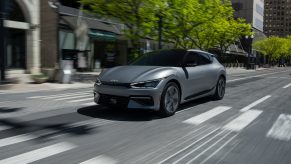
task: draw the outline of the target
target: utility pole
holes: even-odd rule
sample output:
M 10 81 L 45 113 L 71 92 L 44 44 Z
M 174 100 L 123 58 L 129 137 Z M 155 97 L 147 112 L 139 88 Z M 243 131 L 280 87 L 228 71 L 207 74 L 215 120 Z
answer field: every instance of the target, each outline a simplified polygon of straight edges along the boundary
M 8 3 L 7 5 L 8 0 L 0 0 L 0 83 L 2 83 L 4 82 L 6 78 L 5 77 L 5 70 L 6 52 L 6 43 L 5 45 L 6 39 L 6 28 L 4 26 L 4 22 L 6 18 L 7 12 L 6 14 L 6 10 Z

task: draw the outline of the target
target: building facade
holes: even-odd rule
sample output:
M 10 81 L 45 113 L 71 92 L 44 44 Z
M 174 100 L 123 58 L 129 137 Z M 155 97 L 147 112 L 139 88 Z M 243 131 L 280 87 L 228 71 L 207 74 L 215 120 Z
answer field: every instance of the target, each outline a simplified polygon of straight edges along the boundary
M 269 36 L 279 36 L 284 37 L 291 34 L 291 0 L 265 0 L 265 7 L 266 5 L 265 14 L 265 20 L 264 29 L 265 33 Z
M 40 73 L 40 42 L 41 44 L 40 35 L 40 0 L 17 0 L 15 1 L 11 1 L 9 5 L 9 11 L 7 14 L 7 18 L 4 23 L 4 25 L 7 29 L 6 54 L 6 59 L 5 64 L 8 69 L 20 69 L 24 70 L 28 73 Z

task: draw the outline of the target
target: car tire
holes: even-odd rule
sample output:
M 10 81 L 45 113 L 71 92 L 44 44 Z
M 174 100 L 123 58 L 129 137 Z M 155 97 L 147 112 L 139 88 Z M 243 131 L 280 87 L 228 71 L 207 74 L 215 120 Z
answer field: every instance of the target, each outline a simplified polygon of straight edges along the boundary
M 224 77 L 222 76 L 220 76 L 217 82 L 215 89 L 215 95 L 214 93 L 213 97 L 215 100 L 219 100 L 223 99 L 225 92 L 226 85 L 226 81 Z
M 160 103 L 160 108 L 159 112 L 161 116 L 166 117 L 173 116 L 179 107 L 180 103 L 180 99 L 181 95 L 180 90 L 177 84 L 173 82 L 169 82 L 165 87 L 162 93 Z

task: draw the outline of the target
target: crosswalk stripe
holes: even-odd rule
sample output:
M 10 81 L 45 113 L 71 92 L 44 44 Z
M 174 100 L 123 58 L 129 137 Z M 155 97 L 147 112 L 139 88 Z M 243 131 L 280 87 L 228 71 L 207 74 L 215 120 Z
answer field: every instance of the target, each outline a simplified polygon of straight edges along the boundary
M 87 95 L 82 95 L 70 97 L 63 98 L 55 99 L 55 101 L 58 101 L 72 99 L 79 98 L 88 97 L 92 97 L 92 94 L 85 94 Z
M 198 125 L 218 115 L 230 109 L 231 109 L 231 107 L 223 106 L 219 106 L 214 108 L 209 111 L 203 113 L 199 115 L 193 117 L 187 120 L 183 121 L 183 123 Z
M 68 93 L 62 94 L 51 95 L 43 96 L 37 96 L 27 97 L 30 99 L 35 99 L 42 98 L 40 99 L 45 98 L 51 98 L 62 97 L 75 95 L 79 95 L 89 93 L 93 91 L 83 91 L 81 92 Z
M 285 114 L 281 114 L 277 119 L 271 128 L 268 132 L 266 136 L 272 138 L 280 140 L 289 141 L 291 138 L 291 115 Z
M 291 83 L 283 87 L 285 89 L 291 86 Z
M 94 102 L 90 102 L 88 103 L 80 104 L 83 106 L 90 106 L 99 105 Z
M 98 156 L 94 158 L 88 160 L 80 163 L 81 164 L 116 164 L 117 162 L 116 160 L 110 157 L 103 155 L 99 155 L 101 156 Z
M 229 130 L 232 131 L 236 131 L 236 132 L 240 131 L 248 125 L 258 117 L 262 112 L 261 110 L 249 110 L 243 113 L 235 119 L 230 122 L 223 127 L 223 129 Z
M 0 131 L 3 131 L 6 130 L 11 128 L 9 126 L 1 125 L 0 126 Z
M 73 94 L 60 96 L 52 96 L 45 98 L 39 98 L 44 100 L 51 99 L 62 98 L 74 96 L 84 95 L 88 95 L 91 93 L 81 93 L 77 94 Z
M 256 101 L 245 107 L 240 110 L 241 112 L 245 112 L 249 110 L 255 106 L 263 102 L 272 96 L 270 95 L 268 95 Z
M 76 148 L 77 146 L 74 145 L 70 143 L 64 142 L 60 142 L 62 143 L 59 143 L 45 147 L 28 152 L 18 155 L 8 158 L 1 160 L 0 159 L 0 163 L 7 164 L 13 164 L 20 163 L 25 164 L 37 161 L 63 152 Z
M 2 147 L 18 143 L 23 142 L 37 138 L 37 137 L 26 134 L 22 134 L 24 135 L 19 135 L 15 136 L 2 139 L 0 139 L 0 147 Z
M 79 102 L 91 100 L 93 101 L 93 96 L 90 98 L 83 99 L 77 100 L 68 101 L 71 103 Z

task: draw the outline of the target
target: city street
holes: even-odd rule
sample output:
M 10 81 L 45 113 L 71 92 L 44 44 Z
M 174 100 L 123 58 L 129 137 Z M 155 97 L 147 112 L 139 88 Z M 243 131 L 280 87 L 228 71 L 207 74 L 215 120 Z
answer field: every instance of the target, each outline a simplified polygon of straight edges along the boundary
M 0 164 L 20 163 L 61 164 L 70 164 L 75 163 L 90 164 L 107 163 L 105 164 L 122 163 L 126 164 L 145 163 L 153 164 L 158 163 L 189 163 L 258 164 L 291 164 L 291 67 L 270 69 L 229 75 L 227 79 L 227 85 L 225 97 L 220 101 L 213 101 L 208 98 L 199 99 L 182 105 L 179 110 L 174 116 L 166 118 L 159 117 L 155 112 L 132 110 L 113 110 L 93 104 L 93 88 L 72 89 L 15 93 L 0 92 Z

